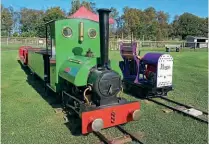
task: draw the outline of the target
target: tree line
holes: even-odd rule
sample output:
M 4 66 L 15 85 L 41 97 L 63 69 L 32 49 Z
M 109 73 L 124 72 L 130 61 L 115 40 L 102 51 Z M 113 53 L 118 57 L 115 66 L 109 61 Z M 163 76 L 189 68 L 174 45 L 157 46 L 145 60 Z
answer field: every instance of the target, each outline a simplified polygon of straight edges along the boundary
M 137 39 L 149 40 L 153 40 L 160 41 L 158 40 L 181 39 L 185 39 L 188 35 L 197 36 L 203 36 L 207 37 L 208 33 L 208 18 L 202 18 L 190 13 L 184 13 L 181 15 L 176 15 L 173 21 L 169 24 L 169 14 L 163 11 L 158 11 L 152 7 L 147 8 L 143 10 L 126 6 L 123 8 L 123 12 L 120 16 L 117 9 L 112 7 L 110 8 L 112 12 L 111 12 L 110 16 L 115 19 L 115 24 L 110 26 L 110 32 L 112 37 L 117 37 L 129 38 L 133 37 Z M 51 20 L 55 20 L 67 18 L 67 17 L 75 12 L 82 6 L 84 6 L 88 9 L 95 13 L 97 13 L 96 3 L 83 0 L 75 0 L 71 2 L 71 7 L 69 8 L 69 12 L 66 12 L 59 7 L 52 7 L 46 10 L 38 10 L 26 8 L 22 8 L 18 11 L 16 11 L 11 7 L 5 7 L 1 4 L 1 36 L 5 36 L 24 37 L 38 37 L 45 38 L 45 24 Z

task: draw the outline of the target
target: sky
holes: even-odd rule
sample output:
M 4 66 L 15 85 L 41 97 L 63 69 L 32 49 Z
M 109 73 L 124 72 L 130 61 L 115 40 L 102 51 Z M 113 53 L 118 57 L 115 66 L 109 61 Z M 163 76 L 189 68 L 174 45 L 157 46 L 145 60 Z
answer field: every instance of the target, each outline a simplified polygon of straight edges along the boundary
M 88 1 L 95 2 L 97 8 L 105 8 L 116 7 L 120 14 L 124 13 L 123 12 L 123 7 L 128 6 L 132 8 L 136 8 L 144 10 L 145 9 L 149 7 L 153 7 L 158 11 L 162 10 L 163 11 L 169 13 L 170 17 L 170 22 L 172 21 L 175 15 L 180 15 L 184 13 L 184 12 L 188 12 L 196 15 L 202 17 L 207 17 L 208 15 L 208 0 L 86 0 Z M 28 8 L 45 10 L 48 8 L 56 6 L 60 6 L 61 8 L 67 12 L 69 11 L 71 4 L 71 0 L 2 0 L 2 4 L 6 7 L 11 6 L 16 10 L 18 10 L 23 7 L 27 7 Z

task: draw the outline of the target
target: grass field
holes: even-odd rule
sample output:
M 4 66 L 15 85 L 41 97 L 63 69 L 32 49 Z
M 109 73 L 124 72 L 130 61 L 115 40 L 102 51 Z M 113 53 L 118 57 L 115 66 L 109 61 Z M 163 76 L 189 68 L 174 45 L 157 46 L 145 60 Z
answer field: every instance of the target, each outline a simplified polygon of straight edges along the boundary
M 1 139 L 2 143 L 82 143 L 98 143 L 99 139 L 95 135 L 91 134 L 84 136 L 76 135 L 71 128 L 76 121 L 72 118 L 69 123 L 65 124 L 62 114 L 56 114 L 49 102 L 51 96 L 45 96 L 43 86 L 40 81 L 29 78 L 17 61 L 17 50 L 2 49 L 2 61 L 2 82 L 1 86 L 2 94 L 2 111 L 1 120 L 2 124 L 1 128 L 2 134 Z M 153 103 L 149 103 L 134 97 L 124 94 L 121 95 L 129 100 L 136 100 L 141 102 L 141 119 L 138 121 L 129 123 L 125 125 L 125 128 L 131 131 L 140 132 L 144 135 L 142 141 L 146 143 L 208 143 L 208 127 L 207 125 L 197 121 L 174 112 L 168 113 L 163 112 L 164 107 L 159 106 Z M 192 52 L 169 53 L 174 57 L 174 84 L 175 90 L 169 93 L 168 97 L 183 103 L 189 104 L 204 110 L 207 110 L 208 104 L 208 67 L 207 68 L 208 57 L 207 52 Z M 119 136 L 118 131 L 114 128 L 102 130 L 110 136 Z M 113 51 L 109 54 L 111 59 L 120 60 L 119 52 Z M 144 50 L 141 55 L 147 52 Z

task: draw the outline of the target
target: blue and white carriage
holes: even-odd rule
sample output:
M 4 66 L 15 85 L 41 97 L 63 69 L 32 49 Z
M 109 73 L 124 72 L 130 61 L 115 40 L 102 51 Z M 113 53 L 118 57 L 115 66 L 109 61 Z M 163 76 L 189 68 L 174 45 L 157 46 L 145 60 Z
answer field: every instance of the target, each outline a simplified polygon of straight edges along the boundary
M 148 53 L 146 54 L 142 57 L 138 56 L 137 43 L 135 42 L 129 43 L 125 43 L 121 42 L 120 45 L 120 52 L 123 59 L 123 61 L 119 61 L 119 65 L 123 73 L 123 80 L 126 86 L 135 86 L 141 88 L 142 88 L 143 94 L 144 97 L 153 96 L 166 96 L 168 91 L 172 90 L 172 86 L 173 66 L 173 60 L 172 56 L 168 54 L 154 53 Z

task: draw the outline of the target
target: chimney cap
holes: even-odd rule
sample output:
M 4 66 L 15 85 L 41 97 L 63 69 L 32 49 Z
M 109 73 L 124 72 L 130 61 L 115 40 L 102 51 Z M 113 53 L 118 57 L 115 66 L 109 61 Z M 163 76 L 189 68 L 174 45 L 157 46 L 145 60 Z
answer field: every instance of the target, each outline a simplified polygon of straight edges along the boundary
M 106 8 L 102 8 L 97 10 L 99 12 L 109 12 L 110 14 L 111 10 Z

